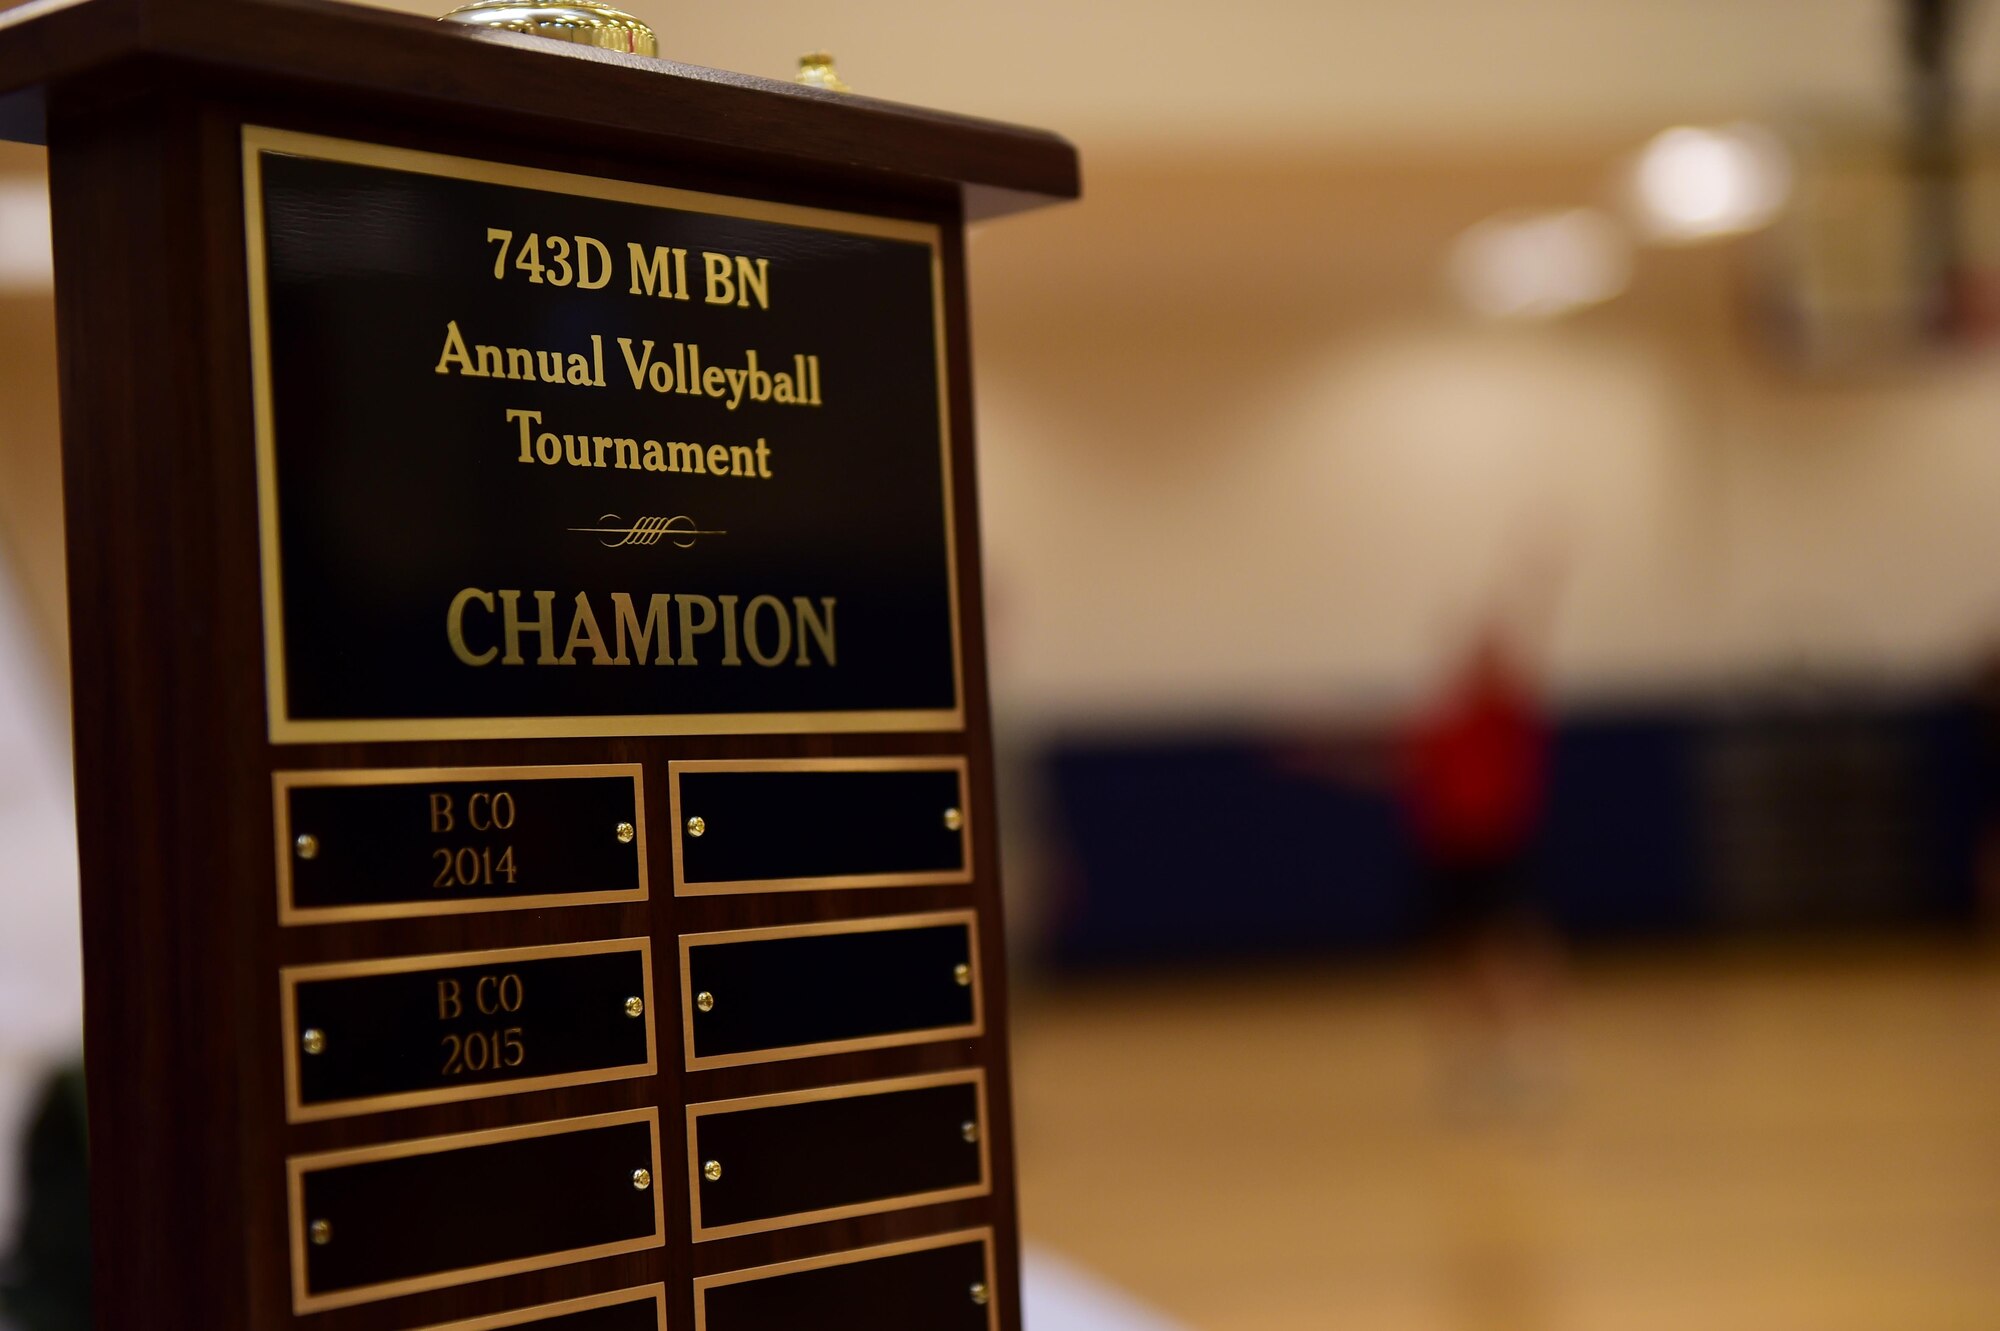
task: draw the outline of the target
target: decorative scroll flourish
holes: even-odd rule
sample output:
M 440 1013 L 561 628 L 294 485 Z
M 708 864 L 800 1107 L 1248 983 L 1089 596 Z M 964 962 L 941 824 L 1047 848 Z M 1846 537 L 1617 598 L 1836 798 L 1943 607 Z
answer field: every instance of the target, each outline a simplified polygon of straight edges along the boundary
M 652 547 L 664 540 L 670 541 L 676 548 L 688 549 L 694 546 L 698 537 L 706 535 L 726 535 L 727 531 L 696 528 L 692 518 L 684 514 L 668 518 L 652 516 L 638 518 L 626 525 L 611 525 L 568 529 L 572 532 L 614 537 L 600 542 L 605 548 L 618 548 L 627 546 Z M 600 515 L 599 523 L 618 524 L 626 522 L 618 514 Z

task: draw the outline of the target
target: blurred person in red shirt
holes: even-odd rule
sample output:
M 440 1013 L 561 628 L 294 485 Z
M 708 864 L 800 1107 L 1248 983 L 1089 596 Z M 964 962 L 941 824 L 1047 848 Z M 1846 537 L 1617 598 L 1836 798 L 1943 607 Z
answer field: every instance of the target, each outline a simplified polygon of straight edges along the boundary
M 1540 1109 L 1556 1091 L 1551 1038 L 1561 962 L 1553 935 L 1536 903 L 1535 862 L 1547 798 L 1551 728 L 1534 678 L 1503 630 L 1486 627 L 1438 694 L 1412 718 L 1404 745 L 1400 787 L 1441 970 L 1448 1047 L 1444 1089 L 1452 1112 L 1479 1115 Z

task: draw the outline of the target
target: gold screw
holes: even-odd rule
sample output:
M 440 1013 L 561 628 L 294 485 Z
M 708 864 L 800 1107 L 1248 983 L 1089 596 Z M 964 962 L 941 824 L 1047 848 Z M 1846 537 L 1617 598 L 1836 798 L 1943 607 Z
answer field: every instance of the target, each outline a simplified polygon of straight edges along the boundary
M 712 1011 L 715 1005 L 715 999 L 711 992 L 703 991 L 696 996 L 696 1005 L 699 1011 L 706 1013 Z
M 794 80 L 798 84 L 821 88 L 836 92 L 850 92 L 851 88 L 841 78 L 835 68 L 833 55 L 825 52 L 813 52 L 799 56 L 799 68 Z
M 971 985 L 971 968 L 968 963 L 959 963 L 954 968 L 954 981 L 963 988 Z
M 686 825 L 688 836 L 698 838 L 704 835 L 706 828 L 705 820 L 698 815 L 688 817 Z
M 309 861 L 315 859 L 320 850 L 320 844 L 316 836 L 309 833 L 301 833 L 295 839 L 295 852 L 300 859 Z
M 960 809 L 953 807 L 945 809 L 943 816 L 943 822 L 946 829 L 953 832 L 959 831 L 963 825 L 963 815 Z
M 645 1008 L 644 1000 L 638 996 L 631 996 L 625 1001 L 624 1010 L 628 1017 L 637 1018 L 643 1015 Z
M 970 1288 L 969 1292 L 972 1301 L 975 1305 L 984 1306 L 990 1302 L 990 1290 L 984 1282 L 975 1282 Z
M 644 1191 L 651 1187 L 652 1177 L 649 1169 L 642 1167 L 633 1171 L 631 1177 L 632 1186 L 637 1190 Z
M 702 1171 L 704 1179 L 710 1182 L 717 1182 L 721 1179 L 723 1172 L 720 1162 L 716 1160 L 709 1160 L 704 1163 Z
M 309 1237 L 312 1244 L 316 1246 L 324 1246 L 331 1242 L 332 1228 L 329 1221 L 322 1219 L 312 1221 L 309 1227 Z
M 326 1046 L 326 1038 L 324 1032 L 317 1028 L 308 1028 L 302 1034 L 302 1045 L 305 1052 L 309 1055 L 317 1055 L 323 1052 Z
M 961 1137 L 964 1142 L 970 1144 L 977 1143 L 979 1139 L 979 1128 L 977 1122 L 969 1120 L 961 1124 Z
M 622 844 L 630 844 L 636 839 L 636 826 L 630 822 L 620 822 L 616 825 L 615 832 L 616 839 Z

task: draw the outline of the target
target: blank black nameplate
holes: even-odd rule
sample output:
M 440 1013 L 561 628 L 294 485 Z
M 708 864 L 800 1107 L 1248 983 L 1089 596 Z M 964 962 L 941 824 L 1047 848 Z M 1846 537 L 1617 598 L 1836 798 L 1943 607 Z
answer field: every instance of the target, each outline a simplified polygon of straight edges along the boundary
M 966 763 L 963 757 L 671 762 L 670 766 L 672 822 L 677 845 L 675 890 L 682 895 L 967 883 L 972 877 Z
M 423 1331 L 507 1331 L 511 1328 L 526 1328 L 530 1331 L 667 1331 L 664 1285 L 658 1284 L 592 1296 L 424 1328 Z
M 975 1070 L 777 1094 L 688 1107 L 690 1186 L 693 1237 L 699 1241 L 981 1196 L 989 1191 L 985 1135 L 984 1071 Z
M 968 910 L 690 935 L 681 937 L 684 1030 L 689 1070 L 978 1036 L 982 1033 L 976 915 Z
M 396 769 L 281 772 L 274 774 L 280 919 L 285 925 L 646 900 L 647 888 L 641 769 L 636 763 L 592 766 Z
M 664 1241 L 657 1109 L 645 1109 L 299 1157 L 288 1160 L 293 1306 L 301 1314 L 656 1247 Z
M 648 1075 L 656 1071 L 649 939 L 637 938 L 506 950 L 411 957 L 288 968 L 281 972 L 289 1120 L 294 1122 Z
M 695 1331 L 769 1331 L 773 1328 L 811 1327 L 813 1331 L 997 1331 L 998 1297 L 992 1270 L 991 1230 L 981 1229 L 699 1278 L 695 1282 Z

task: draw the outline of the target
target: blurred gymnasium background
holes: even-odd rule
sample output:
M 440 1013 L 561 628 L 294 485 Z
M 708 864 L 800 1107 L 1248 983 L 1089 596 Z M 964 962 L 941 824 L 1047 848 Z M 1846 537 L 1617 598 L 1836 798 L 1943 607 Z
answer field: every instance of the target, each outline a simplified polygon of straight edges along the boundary
M 632 0 L 674 59 L 784 78 L 798 52 L 828 47 L 861 93 L 1054 127 L 1083 148 L 1087 201 L 972 237 L 982 488 L 1011 924 L 1025 966 L 1017 1041 L 1025 1224 L 1051 1288 L 1079 1289 L 1092 1326 L 1308 1329 L 1907 1331 L 2000 1326 L 2000 971 L 1987 938 L 2000 892 L 2000 7 L 1971 0 L 1466 0 L 1020 1 L 1000 7 L 890 0 L 736 6 Z M 0 1097 L 9 1136 L 75 1032 L 73 868 L 67 866 L 61 523 L 47 233 L 37 154 L 0 155 L 0 624 L 7 648 L 0 727 Z M 1487 1023 L 1464 938 L 1441 937 L 1406 757 L 1485 632 L 1508 635 L 1539 758 L 1509 771 L 1536 807 L 1510 923 L 1533 920 L 1536 958 L 1485 958 L 1538 991 L 1515 1015 Z M 0 1182 L 0 1227 L 18 1228 L 19 1182 Z M 1513 1078 L 1465 1087 L 1493 1059 Z

